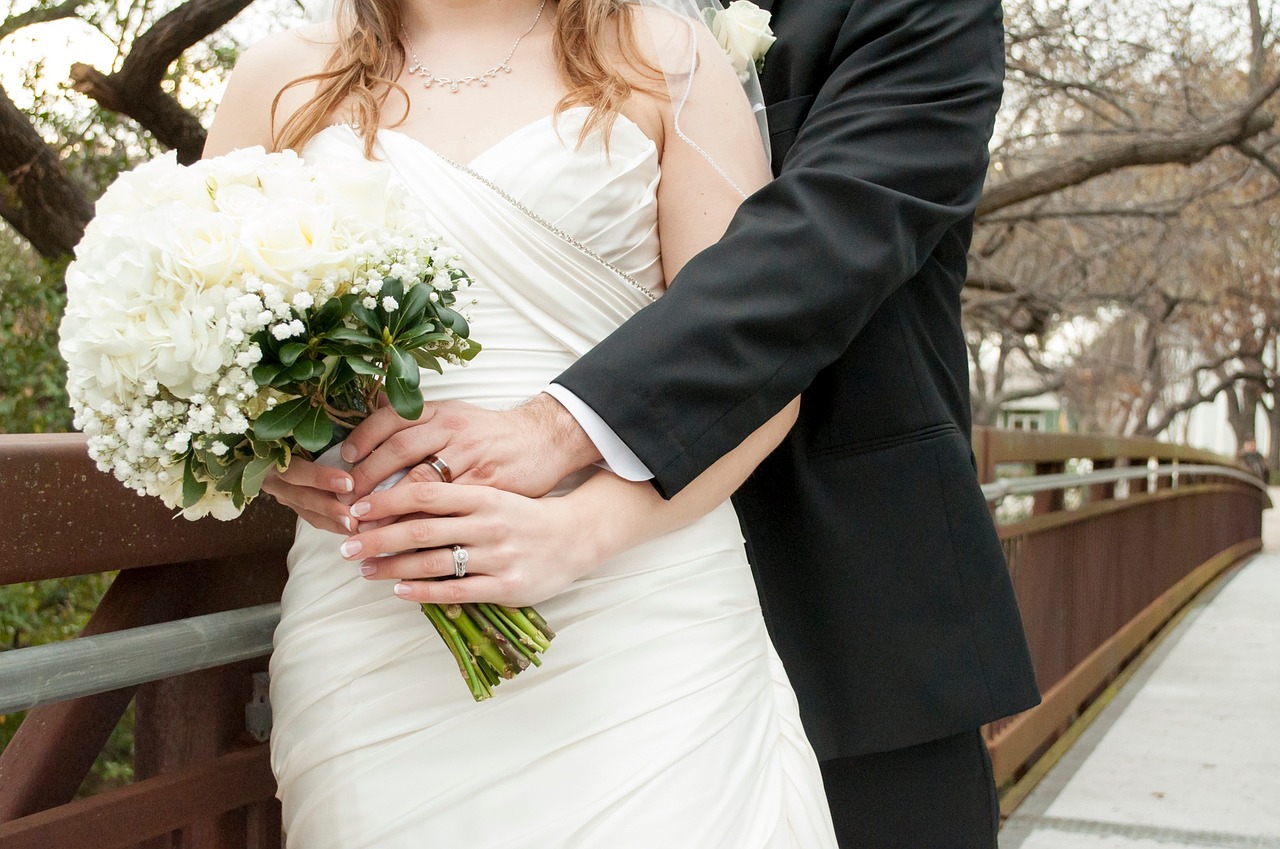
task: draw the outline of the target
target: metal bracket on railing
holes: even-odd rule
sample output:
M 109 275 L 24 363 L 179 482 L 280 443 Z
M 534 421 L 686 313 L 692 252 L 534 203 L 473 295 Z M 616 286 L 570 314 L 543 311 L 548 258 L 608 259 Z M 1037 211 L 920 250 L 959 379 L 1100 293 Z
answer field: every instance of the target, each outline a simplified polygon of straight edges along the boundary
M 272 715 L 269 697 L 269 674 L 265 672 L 255 672 L 253 676 L 253 691 L 251 699 L 245 708 L 245 728 L 258 743 L 265 742 L 270 738 L 272 726 Z

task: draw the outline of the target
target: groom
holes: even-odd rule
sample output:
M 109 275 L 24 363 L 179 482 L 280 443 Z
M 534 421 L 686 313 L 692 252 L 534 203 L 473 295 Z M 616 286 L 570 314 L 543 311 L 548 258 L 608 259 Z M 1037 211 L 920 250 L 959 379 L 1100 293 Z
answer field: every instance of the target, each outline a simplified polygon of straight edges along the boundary
M 735 496 L 771 633 L 798 695 L 808 736 L 817 750 L 842 846 L 959 849 L 996 846 L 998 805 L 980 725 L 1035 705 L 1038 695 L 1002 551 L 977 483 L 970 447 L 967 361 L 959 314 L 967 251 L 1003 77 L 1002 13 L 997 0 L 756 0 L 772 11 L 776 36 L 762 79 L 777 178 L 744 203 L 722 241 L 688 262 L 668 294 L 629 321 L 558 379 L 558 387 L 511 413 L 438 416 L 414 427 L 419 444 L 446 460 L 480 443 L 488 483 L 527 492 L 545 487 L 524 477 L 531 463 L 552 481 L 603 456 L 618 470 L 634 468 L 669 498 L 801 392 L 800 421 Z

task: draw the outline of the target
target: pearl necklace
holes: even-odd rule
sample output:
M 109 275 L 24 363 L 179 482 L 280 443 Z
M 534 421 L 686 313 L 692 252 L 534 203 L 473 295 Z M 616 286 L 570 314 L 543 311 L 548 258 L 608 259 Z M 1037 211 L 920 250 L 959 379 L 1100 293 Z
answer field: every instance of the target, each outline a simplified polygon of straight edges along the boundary
M 507 74 L 511 73 L 510 61 L 520 43 L 537 25 L 544 11 L 546 0 L 542 0 L 536 15 L 530 27 L 516 39 L 506 57 L 498 64 L 478 74 L 459 78 L 447 78 L 436 75 L 425 66 L 412 48 L 407 31 L 401 27 L 404 38 L 404 45 L 413 61 L 408 70 L 408 74 L 421 77 L 423 87 L 428 89 L 437 84 L 447 85 L 452 93 L 457 93 L 462 85 L 470 85 L 477 82 L 483 87 L 487 87 L 489 80 L 497 76 L 500 71 Z

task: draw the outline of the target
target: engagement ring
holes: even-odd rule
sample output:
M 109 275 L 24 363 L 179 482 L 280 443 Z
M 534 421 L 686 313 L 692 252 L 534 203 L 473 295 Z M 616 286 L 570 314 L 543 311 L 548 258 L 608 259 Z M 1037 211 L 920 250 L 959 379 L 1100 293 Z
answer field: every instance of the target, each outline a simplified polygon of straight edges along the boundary
M 454 574 L 454 578 L 461 578 L 465 576 L 469 555 L 467 549 L 459 545 L 455 545 L 451 547 L 453 552 Z

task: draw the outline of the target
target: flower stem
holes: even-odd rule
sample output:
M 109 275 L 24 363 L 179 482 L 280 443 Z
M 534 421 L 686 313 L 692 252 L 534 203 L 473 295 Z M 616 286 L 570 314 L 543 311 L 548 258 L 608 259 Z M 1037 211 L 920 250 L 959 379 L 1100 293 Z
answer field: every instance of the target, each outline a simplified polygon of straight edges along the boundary
M 464 678 L 475 701 L 481 701 L 492 697 L 492 691 L 487 681 L 487 675 L 483 678 L 465 644 L 462 636 L 438 604 L 421 604 L 422 611 L 432 623 L 449 648 Z
M 488 664 L 492 671 L 506 679 L 512 678 L 516 673 L 496 644 L 484 634 L 477 624 L 473 621 L 459 605 L 446 605 L 444 609 L 445 614 L 456 626 L 466 640 L 468 646 L 477 659 Z

